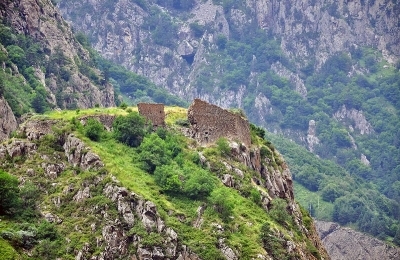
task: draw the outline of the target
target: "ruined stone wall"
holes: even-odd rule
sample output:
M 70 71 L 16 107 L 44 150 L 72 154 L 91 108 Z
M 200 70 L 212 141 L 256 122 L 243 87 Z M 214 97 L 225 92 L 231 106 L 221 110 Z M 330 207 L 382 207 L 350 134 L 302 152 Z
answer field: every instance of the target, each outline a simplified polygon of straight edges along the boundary
M 139 114 L 144 117 L 149 121 L 152 123 L 153 127 L 161 127 L 165 126 L 165 119 L 164 104 L 156 104 L 144 103 L 140 103 L 136 106 L 138 106 Z
M 188 119 L 191 125 L 191 129 L 190 131 L 191 137 L 195 139 L 202 144 L 214 142 L 223 137 L 233 140 L 238 140 L 250 148 L 251 142 L 250 129 L 248 121 L 244 119 L 240 116 L 232 113 L 215 105 L 213 105 L 196 98 L 188 110 Z

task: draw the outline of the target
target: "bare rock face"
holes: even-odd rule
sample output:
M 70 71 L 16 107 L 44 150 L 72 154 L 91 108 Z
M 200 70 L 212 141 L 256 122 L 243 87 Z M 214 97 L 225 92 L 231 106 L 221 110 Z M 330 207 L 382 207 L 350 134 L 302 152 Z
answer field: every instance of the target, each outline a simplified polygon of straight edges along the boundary
M 314 146 L 319 144 L 320 141 L 316 134 L 316 123 L 314 120 L 310 120 L 309 123 L 308 131 L 307 136 L 307 142 L 309 151 L 312 152 L 314 151 Z
M 400 248 L 396 248 L 368 235 L 353 230 L 349 228 L 341 227 L 339 224 L 331 222 L 315 221 L 317 229 L 323 244 L 332 260 L 342 260 L 365 259 L 380 259 L 385 260 L 400 259 Z
M 354 132 L 352 131 L 357 130 L 359 131 L 361 135 L 373 133 L 374 131 L 371 124 L 368 122 L 362 111 L 361 111 L 354 109 L 347 109 L 345 105 L 343 105 L 340 110 L 339 110 L 334 114 L 334 118 L 348 126 L 350 132 Z M 351 123 L 346 122 L 346 119 L 351 121 Z
M 4 98 L 0 96 L 0 142 L 8 138 L 11 132 L 15 130 L 16 130 L 18 125 L 15 117 L 10 107 L 7 102 Z
M 290 81 L 295 87 L 296 92 L 302 96 L 304 98 L 308 97 L 307 96 L 307 90 L 305 86 L 304 82 L 300 77 L 300 76 L 290 71 L 286 68 L 279 62 L 275 62 L 277 63 L 272 64 L 271 69 L 277 73 L 281 77 L 289 79 Z
M 67 138 L 67 139 L 63 146 L 64 150 L 69 162 L 75 167 L 80 167 L 84 170 L 93 169 L 97 169 L 104 166 L 98 155 L 90 151 L 90 149 L 86 147 L 82 141 L 71 134 Z
M 134 244 L 138 245 L 137 255 L 138 259 L 199 259 L 196 255 L 192 253 L 187 247 L 178 243 L 178 235 L 174 230 L 166 226 L 157 211 L 155 204 L 150 201 L 146 201 L 134 193 L 130 192 L 126 189 L 115 184 L 107 184 L 102 192 L 117 205 L 118 212 L 120 213 L 125 224 L 130 228 L 138 221 L 146 228 L 148 232 L 156 232 L 162 235 L 164 240 L 162 247 L 158 246 L 146 247 L 140 243 L 141 238 L 136 235 L 133 236 Z M 114 228 L 106 226 L 103 230 L 103 236 L 108 243 L 107 247 L 109 252 L 119 252 L 123 254 L 127 251 L 128 244 L 125 242 L 129 239 L 125 231 L 121 229 L 122 225 L 119 227 L 113 224 Z
M 260 27 L 266 29 L 270 29 L 282 36 L 282 48 L 288 56 L 295 57 L 302 61 L 307 60 L 310 56 L 315 57 L 318 66 L 324 63 L 330 55 L 336 52 L 346 50 L 351 46 L 365 45 L 379 49 L 388 60 L 395 61 L 400 55 L 400 48 L 398 44 L 399 31 L 395 25 L 398 18 L 399 6 L 394 2 L 389 2 L 382 0 L 371 2 L 356 1 L 350 2 L 342 0 L 338 1 L 297 1 L 287 2 L 275 0 L 251 0 L 246 2 L 253 11 Z M 306 33 L 313 34 L 313 37 L 303 37 Z
M 26 136 L 29 141 L 38 140 L 45 135 L 53 132 L 52 127 L 56 124 L 57 120 L 28 120 L 22 124 L 20 128 L 20 132 Z
M 36 153 L 37 148 L 36 144 L 23 140 L 13 140 L 11 143 L 7 144 L 0 145 L 0 159 L 4 159 L 8 157 L 13 158 L 19 156 L 31 156 Z

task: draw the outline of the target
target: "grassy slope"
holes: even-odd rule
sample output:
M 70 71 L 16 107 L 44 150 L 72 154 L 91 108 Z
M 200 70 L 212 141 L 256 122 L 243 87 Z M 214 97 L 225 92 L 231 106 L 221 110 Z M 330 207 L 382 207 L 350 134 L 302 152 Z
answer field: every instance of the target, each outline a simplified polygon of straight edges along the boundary
M 278 230 L 285 238 L 304 245 L 309 243 L 307 239 L 303 234 L 297 232 L 294 227 L 284 227 L 278 223 L 261 207 L 249 199 L 243 197 L 237 190 L 225 187 L 222 183 L 218 182 L 218 188 L 226 191 L 227 196 L 234 204 L 233 213 L 228 222 L 222 220 L 220 216 L 209 203 L 207 199 L 195 200 L 181 196 L 172 196 L 162 192 L 152 176 L 142 170 L 135 164 L 134 159 L 138 155 L 136 150 L 117 142 L 112 138 L 104 138 L 99 142 L 92 142 L 80 132 L 75 130 L 75 135 L 82 139 L 91 149 L 101 157 L 108 172 L 117 178 L 125 188 L 156 204 L 158 212 L 165 221 L 167 225 L 175 230 L 181 240 L 204 259 L 223 259 L 220 251 L 216 248 L 221 238 L 226 239 L 224 243 L 237 251 L 242 259 L 249 259 L 265 253 L 260 237 L 262 224 L 269 223 L 274 230 Z M 72 259 L 73 250 L 80 250 L 85 243 L 90 243 L 96 237 L 101 236 L 101 230 L 92 233 L 90 226 L 93 222 L 100 227 L 103 220 L 95 216 L 88 216 L 86 211 L 96 205 L 105 205 L 111 202 L 101 194 L 101 189 L 84 203 L 62 203 L 60 209 L 54 206 L 53 199 L 59 197 L 65 202 L 71 200 L 73 195 L 84 182 L 98 177 L 99 173 L 90 171 L 76 173 L 74 167 L 68 167 L 57 179 L 57 186 L 53 186 L 51 180 L 46 179 L 42 173 L 36 175 L 32 181 L 38 183 L 49 191 L 47 196 L 43 196 L 40 207 L 46 211 L 54 213 L 63 219 L 63 223 L 56 226 L 62 237 L 68 237 L 71 241 L 68 245 L 64 245 L 54 249 L 66 259 Z M 55 111 L 42 115 L 34 116 L 38 118 L 60 119 L 69 121 L 84 115 L 103 114 L 126 115 L 128 110 L 137 111 L 136 107 L 130 107 L 125 110 L 118 108 L 97 108 L 85 110 Z M 166 121 L 170 129 L 176 128 L 174 124 L 177 119 L 186 119 L 187 109 L 176 107 L 166 107 Z M 38 154 L 35 158 L 26 160 L 20 168 L 8 168 L 9 172 L 16 175 L 24 175 L 28 166 L 41 171 L 39 166 L 42 160 Z M 197 208 L 208 204 L 202 216 L 203 222 L 200 228 L 193 227 L 193 223 L 197 218 Z M 16 253 L 6 241 L 1 240 L 3 253 L 13 258 Z M 65 195 L 63 190 L 71 184 L 75 187 L 74 193 Z M 210 152 L 216 161 L 228 160 L 219 156 L 218 153 Z M 39 144 L 39 148 L 51 155 L 55 152 Z M 245 180 L 250 180 L 253 172 L 245 169 Z M 187 145 L 186 149 L 194 149 L 192 140 L 186 139 Z M 215 227 L 220 224 L 223 228 L 222 232 Z M 118 214 L 116 209 L 112 209 L 111 214 Z M 238 167 L 238 162 L 229 161 Z
M 166 224 L 176 230 L 179 235 L 186 244 L 196 252 L 208 251 L 209 258 L 219 256 L 219 252 L 213 252 L 220 236 L 216 234 L 213 224 L 217 223 L 222 225 L 226 231 L 222 236 L 227 236 L 226 243 L 236 248 L 240 248 L 242 255 L 255 256 L 259 253 L 265 253 L 261 243 L 253 243 L 259 240 L 260 231 L 262 224 L 270 221 L 272 225 L 277 227 L 270 219 L 264 210 L 249 200 L 243 197 L 235 190 L 224 187 L 219 183 L 219 187 L 227 190 L 235 204 L 233 220 L 228 224 L 224 225 L 224 223 L 214 211 L 208 208 L 203 215 L 204 222 L 200 230 L 195 228 L 191 225 L 197 217 L 197 208 L 202 205 L 205 201 L 196 201 L 180 196 L 172 197 L 162 193 L 159 187 L 155 182 L 153 177 L 139 168 L 132 160 L 136 153 L 134 149 L 117 142 L 113 139 L 107 139 L 96 143 L 77 133 L 78 136 L 86 142 L 92 149 L 96 153 L 100 156 L 105 163 L 106 169 L 119 180 L 124 187 L 146 199 L 151 201 L 157 205 L 158 211 L 166 221 Z M 79 117 L 84 115 L 99 114 L 104 114 L 126 115 L 128 110 L 137 111 L 137 107 L 130 107 L 125 110 L 117 108 L 97 108 L 85 110 L 65 111 L 56 111 L 46 114 L 47 118 L 70 120 L 74 117 Z M 185 119 L 187 115 L 187 110 L 179 107 L 165 107 L 167 125 L 172 126 L 177 119 Z M 181 217 L 184 216 L 185 222 L 178 221 L 177 216 Z

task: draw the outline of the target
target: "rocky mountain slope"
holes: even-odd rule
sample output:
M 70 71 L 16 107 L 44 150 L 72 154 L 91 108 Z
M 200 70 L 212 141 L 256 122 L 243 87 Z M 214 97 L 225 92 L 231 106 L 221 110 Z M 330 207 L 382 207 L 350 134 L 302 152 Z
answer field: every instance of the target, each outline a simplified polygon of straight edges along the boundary
M 175 149 L 179 148 L 177 139 L 187 144 L 176 158 L 184 156 L 199 156 L 198 166 L 192 165 L 190 174 L 200 171 L 212 180 L 218 176 L 215 189 L 223 193 L 223 200 L 207 199 L 200 196 L 194 199 L 164 190 L 154 180 L 158 170 L 152 175 L 135 166 L 135 160 L 141 160 L 140 153 L 144 151 L 147 138 L 153 139 L 152 147 L 158 147 L 163 140 L 154 133 L 148 133 L 137 151 L 104 135 L 95 143 L 81 134 L 86 133 L 90 118 L 110 123 L 121 114 L 128 115 L 123 109 L 88 111 L 83 111 L 77 117 L 75 112 L 57 112 L 49 117 L 33 117 L 24 122 L 18 130 L 18 138 L 9 139 L 0 146 L 0 162 L 3 169 L 18 178 L 22 196 L 22 203 L 27 203 L 27 199 L 35 199 L 16 216 L 8 215 L 3 218 L 0 225 L 1 249 L 5 259 L 15 259 L 19 256 L 36 259 L 72 258 L 79 259 L 121 259 L 125 258 L 142 259 L 280 259 L 287 257 L 298 259 L 329 259 L 321 244 L 311 219 L 294 201 L 290 172 L 279 153 L 259 139 L 248 148 L 232 141 L 222 158 L 212 145 L 207 148 L 196 145 L 196 141 L 184 138 L 180 132 L 188 133 L 188 129 L 174 123 L 185 120 L 185 110 L 167 109 L 167 132 L 159 130 L 158 135 L 176 138 L 173 144 Z M 236 201 L 225 217 L 219 213 L 230 199 Z M 190 175 L 181 175 L 186 181 L 190 182 Z M 24 193 L 28 186 L 30 193 Z
M 336 223 L 319 221 L 316 221 L 317 232 L 319 233 L 323 243 L 332 259 L 342 260 L 347 259 L 398 259 L 400 256 L 400 249 L 388 245 L 377 239 L 351 229 L 342 227 Z
M 12 65 L 2 59 L 2 68 L 11 67 L 15 76 L 26 77 L 28 68 L 34 72 L 32 77 L 45 89 L 44 93 L 46 101 L 51 107 L 68 108 L 84 108 L 93 107 L 97 104 L 106 107 L 115 106 L 113 86 L 105 81 L 97 70 L 89 65 L 92 59 L 87 51 L 80 44 L 58 10 L 51 2 L 46 0 L 34 1 L 23 0 L 19 1 L 6 0 L 0 3 L 0 19 L 3 25 L 9 26 L 12 32 L 6 27 L 2 28 L 2 53 L 12 58 L 12 51 L 16 49 L 25 57 L 21 60 L 14 59 Z M 7 89 L 6 93 L 11 91 Z
M 11 109 L 6 100 L 2 97 L 0 97 L 0 141 L 7 139 L 11 133 L 13 131 L 17 129 L 17 122 L 15 117 Z
M 82 31 L 89 35 L 95 49 L 105 56 L 167 88 L 172 92 L 189 100 L 197 96 L 225 107 L 243 107 L 243 95 L 249 87 L 244 84 L 239 91 L 229 91 L 217 89 L 211 93 L 202 92 L 197 85 L 196 79 L 207 66 L 213 64 L 208 55 L 218 47 L 218 37 L 234 38 L 255 37 L 248 33 L 258 28 L 273 33 L 279 40 L 283 55 L 295 63 L 295 70 L 282 64 L 270 64 L 279 75 L 292 81 L 299 93 L 306 97 L 307 91 L 299 71 L 312 64 L 317 70 L 332 56 L 339 52 L 348 52 L 355 47 L 367 46 L 380 50 L 386 60 L 393 64 L 398 60 L 400 53 L 398 42 L 400 32 L 397 25 L 399 10 L 398 5 L 391 1 L 372 1 L 357 3 L 342 1 L 244 1 L 180 1 L 189 3 L 185 6 L 168 4 L 162 1 L 119 1 L 102 3 L 98 1 L 65 1 L 61 0 L 58 5 L 63 15 L 77 31 Z M 257 59 L 261 53 L 253 52 L 253 59 Z M 165 30 L 165 36 L 158 31 L 157 26 Z M 167 42 L 160 42 L 159 36 L 165 37 Z

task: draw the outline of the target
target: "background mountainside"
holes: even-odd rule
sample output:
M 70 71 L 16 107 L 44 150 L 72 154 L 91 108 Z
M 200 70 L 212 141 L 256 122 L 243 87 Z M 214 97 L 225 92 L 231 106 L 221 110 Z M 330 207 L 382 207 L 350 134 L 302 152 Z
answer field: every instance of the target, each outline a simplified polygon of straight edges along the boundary
M 362 1 L 358 2 L 338 1 L 238 1 L 234 0 L 212 1 L 183 0 L 179 1 L 61 1 L 57 4 L 63 14 L 75 29 L 88 35 L 93 47 L 104 56 L 149 79 L 186 100 L 199 97 L 224 107 L 238 107 L 244 109 L 250 120 L 303 146 L 320 157 L 332 161 L 322 161 L 299 147 L 275 136 L 270 137 L 287 158 L 292 168 L 300 201 L 318 218 L 353 225 L 359 229 L 391 242 L 400 244 L 400 171 L 399 114 L 400 104 L 399 21 L 400 5 L 395 1 Z M 126 85 L 119 88 L 133 102 L 152 98 L 143 91 L 137 91 L 135 85 Z

